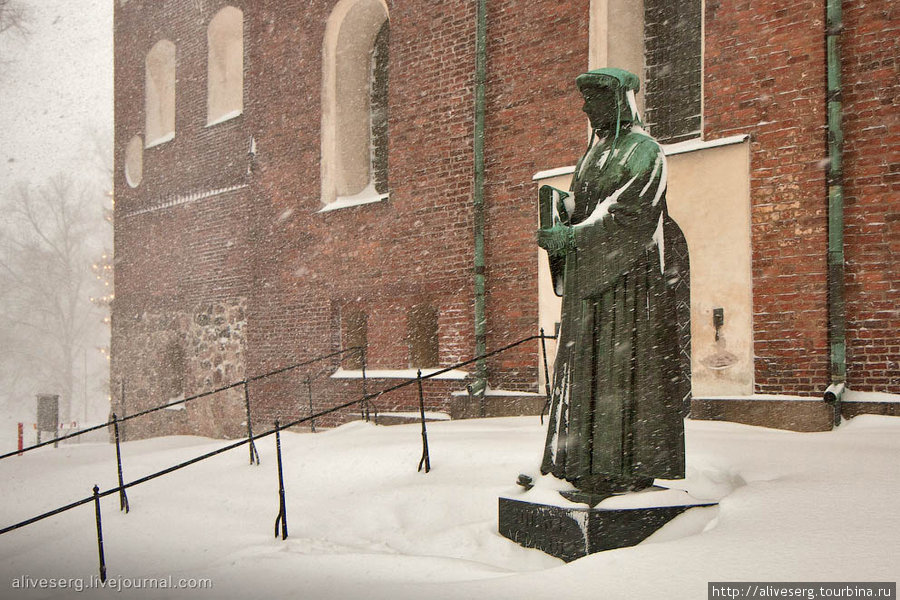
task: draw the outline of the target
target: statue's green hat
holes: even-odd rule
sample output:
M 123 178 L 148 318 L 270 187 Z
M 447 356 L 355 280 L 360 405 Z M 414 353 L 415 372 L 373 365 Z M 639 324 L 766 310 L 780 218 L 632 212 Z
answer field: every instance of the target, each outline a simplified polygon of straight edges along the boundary
M 603 68 L 593 70 L 583 73 L 576 78 L 576 84 L 579 90 L 583 92 L 585 87 L 606 87 L 615 90 L 632 90 L 638 93 L 640 86 L 639 78 L 632 73 L 623 69 L 615 68 Z

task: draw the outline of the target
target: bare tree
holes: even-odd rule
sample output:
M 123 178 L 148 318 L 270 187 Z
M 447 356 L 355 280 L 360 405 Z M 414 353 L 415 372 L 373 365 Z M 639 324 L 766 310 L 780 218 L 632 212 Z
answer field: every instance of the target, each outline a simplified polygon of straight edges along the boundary
M 7 34 L 16 34 L 20 37 L 25 37 L 29 32 L 27 28 L 28 15 L 26 7 L 18 0 L 0 0 L 0 41 L 7 37 Z M 0 44 L 0 67 L 4 66 L 10 62 L 4 56 L 5 49 L 4 44 Z
M 91 257 L 97 254 L 94 229 L 96 220 L 90 213 L 91 205 L 98 206 L 93 193 L 64 176 L 58 176 L 37 189 L 20 184 L 5 201 L 0 262 L 0 287 L 3 291 L 0 325 L 3 345 L 7 348 L 2 357 L 7 375 L 16 375 L 20 384 L 26 381 L 31 392 L 58 390 L 61 396 L 60 411 L 62 420 L 72 420 L 72 401 L 75 394 L 79 359 L 88 362 L 87 348 L 93 350 L 100 318 L 89 297 L 98 289 L 91 269 Z
M 99 259 L 95 258 L 91 267 L 98 285 L 101 295 L 91 297 L 91 302 L 101 309 L 105 335 L 104 344 L 99 349 L 108 362 L 111 358 L 110 349 L 109 329 L 111 324 L 111 309 L 114 298 L 114 253 L 111 247 L 114 218 L 114 190 L 112 130 L 104 128 L 90 129 L 88 134 L 93 144 L 94 167 L 108 180 L 108 186 L 103 203 L 103 219 L 108 226 L 102 229 L 103 244 Z M 105 393 L 112 394 L 109 385 L 109 369 L 106 369 L 100 387 Z M 98 221 L 98 233 L 100 232 Z
M 22 34 L 27 33 L 26 24 L 26 9 L 18 0 L 0 0 L 0 35 L 10 30 Z

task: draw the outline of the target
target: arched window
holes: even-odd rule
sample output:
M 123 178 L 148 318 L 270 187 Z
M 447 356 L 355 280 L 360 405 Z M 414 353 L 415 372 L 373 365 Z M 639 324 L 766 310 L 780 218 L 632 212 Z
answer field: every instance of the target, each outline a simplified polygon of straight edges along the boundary
M 176 47 L 170 40 L 159 40 L 148 53 L 145 60 L 145 142 L 147 148 L 169 141 L 175 137 L 175 92 L 176 70 Z
M 124 170 L 127 183 L 130 187 L 135 188 L 139 186 L 142 180 L 143 174 L 143 143 L 140 136 L 133 136 L 127 145 L 125 153 Z
M 322 128 L 322 198 L 327 205 L 336 201 L 354 204 L 380 200 L 387 196 L 388 188 L 387 152 L 388 142 L 388 67 L 389 25 L 387 7 L 383 0 L 341 0 L 335 7 L 327 23 L 323 51 Z
M 241 10 L 231 6 L 226 6 L 219 11 L 210 22 L 208 29 L 208 89 L 207 124 L 212 125 L 235 117 L 242 113 L 243 107 L 243 15 Z

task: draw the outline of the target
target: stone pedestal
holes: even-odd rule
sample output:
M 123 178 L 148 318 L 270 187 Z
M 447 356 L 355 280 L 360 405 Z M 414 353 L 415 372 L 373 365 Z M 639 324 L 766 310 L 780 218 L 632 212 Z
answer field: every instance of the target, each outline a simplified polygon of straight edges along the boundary
M 614 509 L 558 506 L 511 499 L 500 497 L 499 502 L 499 533 L 525 547 L 536 548 L 568 562 L 595 552 L 636 545 L 645 539 L 675 517 L 692 508 L 714 506 L 716 503 L 694 503 L 646 508 L 632 508 Z

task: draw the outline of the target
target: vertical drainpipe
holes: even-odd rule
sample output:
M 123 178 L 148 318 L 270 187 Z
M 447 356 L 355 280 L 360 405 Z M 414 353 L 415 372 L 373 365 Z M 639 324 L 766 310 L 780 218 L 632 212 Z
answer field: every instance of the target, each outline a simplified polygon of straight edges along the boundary
M 475 304 L 474 308 L 475 328 L 475 346 L 476 357 L 486 354 L 485 276 L 484 243 L 484 185 L 485 173 L 484 150 L 485 96 L 486 61 L 486 0 L 477 0 L 476 13 L 476 42 L 474 132 L 473 146 L 474 156 L 474 179 L 473 202 L 474 232 L 474 272 Z M 487 383 L 486 361 L 482 359 L 476 362 L 475 380 L 470 389 L 470 393 L 480 401 L 479 414 L 484 417 L 484 394 Z
M 843 147 L 840 49 L 839 42 L 843 26 L 841 0 L 827 0 L 826 16 L 827 64 L 827 108 L 829 165 L 827 172 L 828 196 L 828 328 L 830 350 L 830 384 L 825 394 L 825 399 L 834 403 L 835 413 L 834 424 L 840 424 L 840 402 L 846 380 L 846 352 L 844 278 L 842 156 Z

